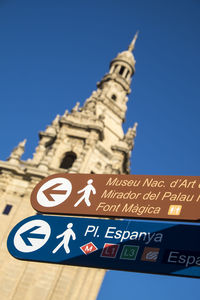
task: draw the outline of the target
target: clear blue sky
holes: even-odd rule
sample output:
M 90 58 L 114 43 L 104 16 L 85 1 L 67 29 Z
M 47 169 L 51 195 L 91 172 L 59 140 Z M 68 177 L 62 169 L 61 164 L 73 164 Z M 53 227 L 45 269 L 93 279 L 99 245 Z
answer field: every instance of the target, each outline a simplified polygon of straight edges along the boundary
M 104 0 L 100 1 L 88 0 L 83 1 L 49 0 L 0 0 L 0 98 L 1 102 L 0 119 L 0 136 L 1 144 L 0 159 L 5 160 L 13 148 L 26 137 L 28 141 L 23 159 L 31 158 L 38 141 L 37 133 L 51 123 L 56 114 L 63 114 L 66 109 L 70 110 L 78 100 L 82 104 L 95 88 L 97 83 L 108 70 L 109 62 L 121 51 L 125 50 L 136 31 L 140 31 L 134 53 L 136 60 L 136 71 L 132 84 L 132 92 L 129 97 L 127 117 L 124 126 L 125 132 L 136 120 L 139 124 L 137 136 L 131 164 L 131 174 L 183 175 L 200 175 L 200 133 L 200 75 L 200 0 Z M 144 274 L 108 271 L 97 300 L 110 299 L 142 299 L 165 300 L 182 299 L 199 300 L 199 279 L 192 279 Z

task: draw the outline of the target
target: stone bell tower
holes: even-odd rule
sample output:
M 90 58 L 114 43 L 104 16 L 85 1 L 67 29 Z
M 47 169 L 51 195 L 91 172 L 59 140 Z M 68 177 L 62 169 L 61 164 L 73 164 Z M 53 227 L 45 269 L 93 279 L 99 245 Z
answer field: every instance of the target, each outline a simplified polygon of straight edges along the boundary
M 71 173 L 123 174 L 129 174 L 130 157 L 136 134 L 137 123 L 124 134 L 122 127 L 127 109 L 126 105 L 130 91 L 131 79 L 135 70 L 135 60 L 132 53 L 137 36 L 136 34 L 127 51 L 120 52 L 111 62 L 109 71 L 97 85 L 97 90 L 87 99 L 82 108 L 78 102 L 70 113 L 66 110 L 63 116 L 57 115 L 54 121 L 44 131 L 40 132 L 40 140 L 32 159 L 25 161 L 21 160 L 26 141 L 21 142 L 12 152 L 7 161 L 0 161 L 0 238 L 1 243 L 0 258 L 0 300 L 31 300 L 35 299 L 52 300 L 91 300 L 96 298 L 106 270 L 56 265 L 22 261 L 17 260 L 11 257 L 6 248 L 6 242 L 8 234 L 15 224 L 23 219 L 36 213 L 32 208 L 30 202 L 30 195 L 35 185 L 43 178 L 49 175 L 62 172 Z

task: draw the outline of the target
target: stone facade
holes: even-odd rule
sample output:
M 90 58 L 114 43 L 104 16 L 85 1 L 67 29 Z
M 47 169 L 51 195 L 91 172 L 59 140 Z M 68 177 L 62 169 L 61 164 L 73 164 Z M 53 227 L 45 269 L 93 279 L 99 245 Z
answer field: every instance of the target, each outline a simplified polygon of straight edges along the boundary
M 32 208 L 30 202 L 30 195 L 35 185 L 43 178 L 49 175 L 60 172 L 75 173 L 120 174 L 129 174 L 129 170 L 131 152 L 135 140 L 137 123 L 125 135 L 122 128 L 127 108 L 127 96 L 130 92 L 130 82 L 135 70 L 135 61 L 132 51 L 135 45 L 136 35 L 127 51 L 121 52 L 111 62 L 109 71 L 97 85 L 97 90 L 87 99 L 82 108 L 78 102 L 69 114 L 68 110 L 61 116 L 56 116 L 55 120 L 39 135 L 40 140 L 32 159 L 25 161 L 21 160 L 26 141 L 21 142 L 12 152 L 7 161 L 0 161 L 0 239 L 1 243 L 0 256 L 0 300 L 33 300 L 37 299 L 50 300 L 91 300 L 96 298 L 106 270 L 55 265 L 40 263 L 21 261 L 12 258 L 8 252 L 6 246 L 7 236 L 14 225 L 23 219 L 36 213 Z

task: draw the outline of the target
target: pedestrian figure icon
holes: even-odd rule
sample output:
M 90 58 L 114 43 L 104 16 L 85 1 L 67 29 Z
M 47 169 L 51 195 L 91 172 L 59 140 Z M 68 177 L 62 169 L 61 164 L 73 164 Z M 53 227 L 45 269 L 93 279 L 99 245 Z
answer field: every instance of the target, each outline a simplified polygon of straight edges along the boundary
M 81 190 L 77 192 L 78 194 L 83 193 L 84 193 L 80 199 L 74 204 L 74 207 L 76 207 L 84 200 L 87 206 L 91 206 L 91 203 L 89 199 L 91 191 L 94 194 L 96 194 L 96 190 L 92 184 L 93 182 L 92 178 L 91 180 L 90 178 L 87 182 L 87 186 L 85 187 Z
M 56 239 L 63 237 L 62 241 L 58 244 L 58 245 L 52 252 L 54 255 L 63 245 L 64 247 L 65 251 L 68 255 L 70 253 L 69 244 L 69 243 L 71 236 L 74 241 L 76 238 L 76 236 L 74 232 L 71 228 L 73 227 L 73 224 L 72 223 L 68 223 L 67 228 L 63 233 L 55 237 L 58 238 Z

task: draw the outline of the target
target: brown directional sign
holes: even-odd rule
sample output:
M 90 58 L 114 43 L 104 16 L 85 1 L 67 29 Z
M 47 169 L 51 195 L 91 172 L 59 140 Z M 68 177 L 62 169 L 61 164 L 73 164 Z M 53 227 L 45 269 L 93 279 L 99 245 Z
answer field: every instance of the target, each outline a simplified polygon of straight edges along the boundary
M 146 175 L 117 175 L 77 174 L 71 174 L 63 173 L 49 176 L 37 184 L 31 195 L 31 203 L 34 209 L 41 213 L 90 216 L 129 218 L 181 220 L 195 221 L 200 220 L 200 176 L 168 176 Z

